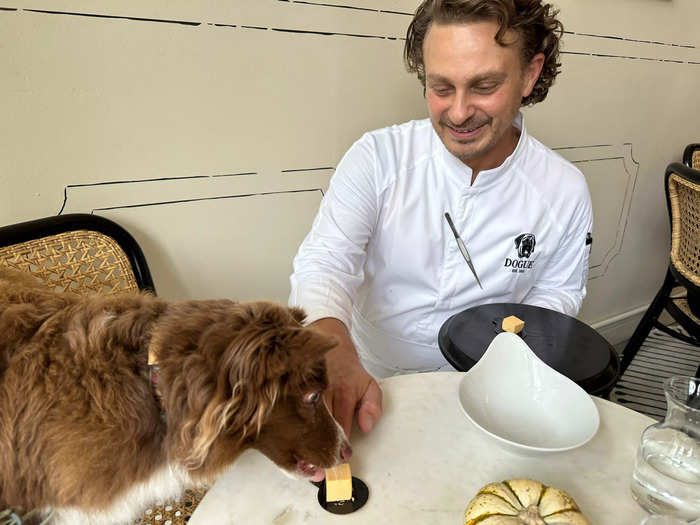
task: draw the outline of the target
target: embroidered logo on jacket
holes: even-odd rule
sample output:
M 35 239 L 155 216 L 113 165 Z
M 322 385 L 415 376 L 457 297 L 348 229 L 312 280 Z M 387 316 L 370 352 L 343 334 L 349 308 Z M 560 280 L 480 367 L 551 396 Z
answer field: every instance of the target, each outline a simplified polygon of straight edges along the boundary
M 531 233 L 523 233 L 516 237 L 514 241 L 515 247 L 517 251 L 519 258 L 529 258 L 532 253 L 534 252 L 536 243 L 535 235 Z
M 534 264 L 534 260 L 528 260 L 535 250 L 536 242 L 535 234 L 530 233 L 523 233 L 514 238 L 514 247 L 517 254 L 517 259 L 506 257 L 504 263 L 504 267 L 511 268 L 513 273 L 522 273 L 533 268 Z

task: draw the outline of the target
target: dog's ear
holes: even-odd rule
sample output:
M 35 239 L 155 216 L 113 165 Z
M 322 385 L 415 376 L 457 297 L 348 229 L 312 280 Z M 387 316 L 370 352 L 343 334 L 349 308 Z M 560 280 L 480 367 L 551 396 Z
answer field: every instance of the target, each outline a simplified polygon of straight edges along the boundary
M 325 353 L 337 345 L 337 338 L 315 328 L 302 326 L 306 316 L 302 309 L 297 307 L 285 308 L 274 302 L 261 302 L 246 303 L 251 312 L 251 318 L 248 323 L 241 331 L 239 340 L 231 350 L 233 354 L 246 361 L 245 365 L 254 364 L 268 379 L 282 374 L 293 368 L 322 358 Z
M 314 328 L 300 326 L 294 313 L 297 309 L 288 309 L 272 303 L 266 303 L 258 312 L 256 317 L 229 349 L 229 361 L 225 366 L 228 370 L 232 392 L 241 394 L 235 410 L 231 411 L 230 426 L 242 429 L 245 436 L 253 431 L 258 433 L 278 398 L 284 395 L 292 377 L 325 377 L 325 353 L 337 345 L 337 338 Z
M 293 369 L 303 368 L 313 362 L 321 360 L 325 354 L 338 344 L 338 338 L 314 328 L 298 328 L 286 336 L 272 342 L 273 346 L 268 349 L 268 354 L 265 359 L 268 377 L 283 375 Z
M 259 346 L 252 352 L 247 354 L 249 360 L 241 370 L 251 369 L 256 371 L 253 381 L 243 375 L 238 376 L 238 384 L 247 383 L 241 389 L 242 395 L 237 409 L 231 413 L 230 427 L 242 429 L 242 436 L 258 435 L 278 399 L 295 390 L 299 384 L 307 384 L 311 382 L 324 382 L 326 377 L 325 354 L 339 343 L 337 338 L 313 328 L 303 327 L 287 327 L 272 337 L 265 337 L 258 341 Z M 251 406 L 251 398 L 256 406 Z
M 525 234 L 521 234 L 517 236 L 514 241 L 515 247 L 518 248 Z

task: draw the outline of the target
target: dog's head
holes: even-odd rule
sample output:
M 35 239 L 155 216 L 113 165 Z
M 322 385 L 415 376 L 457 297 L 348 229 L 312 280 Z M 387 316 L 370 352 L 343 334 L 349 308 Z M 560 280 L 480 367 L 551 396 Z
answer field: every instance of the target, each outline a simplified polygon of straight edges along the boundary
M 530 233 L 524 233 L 515 238 L 514 242 L 519 258 L 529 258 L 534 251 L 536 242 L 534 234 Z
M 335 338 L 314 329 L 302 326 L 304 315 L 300 309 L 283 307 L 271 302 L 234 303 L 227 301 L 195 301 L 179 305 L 165 326 L 158 326 L 152 337 L 152 349 L 158 354 L 169 433 L 173 423 L 179 426 L 176 437 L 178 455 L 190 469 L 213 473 L 229 464 L 245 448 L 257 448 L 285 471 L 304 476 L 318 476 L 319 470 L 331 467 L 349 458 L 350 448 L 342 429 L 331 415 L 323 400 L 323 393 L 327 386 L 325 353 L 337 344 Z

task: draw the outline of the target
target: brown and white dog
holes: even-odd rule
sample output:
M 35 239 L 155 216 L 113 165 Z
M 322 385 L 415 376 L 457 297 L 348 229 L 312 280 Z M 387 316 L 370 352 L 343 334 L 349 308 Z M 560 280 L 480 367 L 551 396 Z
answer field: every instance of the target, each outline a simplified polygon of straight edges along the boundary
M 323 470 L 348 460 L 351 453 L 347 439 L 325 405 L 322 394 L 327 385 L 324 354 L 335 345 L 335 339 L 302 325 L 304 312 L 269 302 L 236 303 L 228 300 L 189 301 L 173 304 L 146 294 L 81 298 L 71 293 L 55 293 L 26 274 L 0 268 L 0 509 L 37 509 L 57 524 L 102 524 L 131 523 L 147 504 L 179 496 L 186 486 L 208 485 L 246 449 L 256 448 L 284 470 L 297 476 L 319 479 Z M 156 396 L 147 364 L 149 350 L 157 356 L 160 369 Z

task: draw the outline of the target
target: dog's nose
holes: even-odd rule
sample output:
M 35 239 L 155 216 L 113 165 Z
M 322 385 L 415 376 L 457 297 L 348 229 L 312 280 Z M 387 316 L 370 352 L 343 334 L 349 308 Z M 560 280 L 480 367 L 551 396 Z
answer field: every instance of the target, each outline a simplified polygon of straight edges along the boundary
M 341 459 L 345 462 L 349 461 L 352 455 L 352 449 L 348 442 L 344 442 L 341 446 L 340 453 Z

